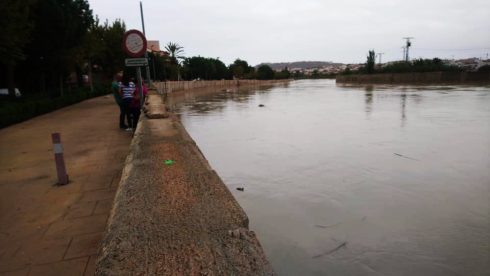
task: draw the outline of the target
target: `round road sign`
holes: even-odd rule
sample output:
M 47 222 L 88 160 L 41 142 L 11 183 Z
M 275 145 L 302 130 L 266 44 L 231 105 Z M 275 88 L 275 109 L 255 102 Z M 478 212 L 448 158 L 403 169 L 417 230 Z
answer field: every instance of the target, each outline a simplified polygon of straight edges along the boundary
M 124 34 L 123 41 L 123 50 L 131 57 L 141 57 L 145 52 L 147 48 L 147 41 L 144 35 L 140 31 L 136 30 L 129 30 Z

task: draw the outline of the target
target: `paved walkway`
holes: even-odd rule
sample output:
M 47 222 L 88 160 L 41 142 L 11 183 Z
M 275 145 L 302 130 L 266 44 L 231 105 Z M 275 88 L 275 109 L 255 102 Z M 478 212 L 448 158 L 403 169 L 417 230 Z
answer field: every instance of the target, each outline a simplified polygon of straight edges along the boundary
M 0 275 L 94 275 L 96 253 L 105 229 L 107 220 L 131 140 L 131 134 L 120 130 L 118 126 L 118 109 L 112 97 L 106 96 L 85 101 L 4 129 L 0 129 Z M 52 132 L 60 132 L 65 154 L 65 160 L 71 183 L 65 186 L 55 186 L 56 174 L 51 136 Z

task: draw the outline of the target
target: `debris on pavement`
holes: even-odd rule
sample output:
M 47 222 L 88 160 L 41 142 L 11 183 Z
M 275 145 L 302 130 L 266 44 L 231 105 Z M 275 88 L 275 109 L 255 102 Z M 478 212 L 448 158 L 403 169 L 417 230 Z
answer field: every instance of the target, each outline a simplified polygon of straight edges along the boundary
M 173 165 L 175 162 L 175 160 L 168 159 L 164 161 L 164 164 L 168 166 L 171 165 Z

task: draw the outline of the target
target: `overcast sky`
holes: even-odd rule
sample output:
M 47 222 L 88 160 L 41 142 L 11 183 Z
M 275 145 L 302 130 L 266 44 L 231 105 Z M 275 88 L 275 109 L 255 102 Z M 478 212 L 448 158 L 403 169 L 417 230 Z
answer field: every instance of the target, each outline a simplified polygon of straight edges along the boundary
M 427 58 L 438 57 L 445 58 L 486 57 L 490 50 L 490 0 L 300 0 L 144 0 L 143 5 L 147 40 L 160 40 L 161 47 L 170 41 L 184 46 L 185 56 L 199 56 L 218 58 L 227 64 L 240 57 L 253 65 L 263 62 L 328 61 L 347 63 L 360 63 L 365 62 L 368 50 L 385 53 L 382 57 L 383 61 L 400 60 L 402 56 L 403 37 L 414 37 L 410 55 L 414 58 L 422 57 Z M 89 0 L 92 10 L 102 21 L 120 18 L 126 23 L 127 29 L 142 29 L 139 8 L 140 1 L 130 0 Z

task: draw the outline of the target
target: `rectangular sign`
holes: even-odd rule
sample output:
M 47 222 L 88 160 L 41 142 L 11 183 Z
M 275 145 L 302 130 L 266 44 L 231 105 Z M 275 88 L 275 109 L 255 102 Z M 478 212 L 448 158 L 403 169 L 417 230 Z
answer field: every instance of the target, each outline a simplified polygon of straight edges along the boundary
M 148 61 L 147 58 L 126 58 L 125 61 L 125 65 L 129 67 L 141 66 L 145 66 L 148 65 Z

